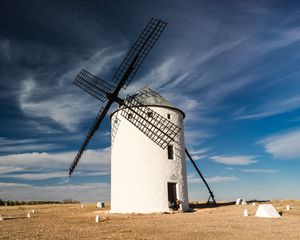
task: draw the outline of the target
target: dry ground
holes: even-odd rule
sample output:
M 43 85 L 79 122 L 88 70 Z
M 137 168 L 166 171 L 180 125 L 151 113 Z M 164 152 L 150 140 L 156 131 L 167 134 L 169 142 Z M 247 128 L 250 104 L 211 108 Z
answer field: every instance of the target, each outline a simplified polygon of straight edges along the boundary
M 226 205 L 213 208 L 200 208 L 193 212 L 189 213 L 133 215 L 129 214 L 124 215 L 108 214 L 103 211 L 97 211 L 96 205 L 86 205 L 82 210 L 80 204 L 70 205 L 50 205 L 30 206 L 0 207 L 0 214 L 5 216 L 8 220 L 0 221 L 0 239 L 102 239 L 223 239 L 241 239 L 245 240 L 250 239 L 300 239 L 300 201 L 273 201 L 272 203 L 283 217 L 279 219 L 264 219 L 254 217 L 257 206 L 247 205 Z M 95 223 L 95 218 L 96 214 L 100 214 L 102 221 L 99 223 Z M 250 217 L 243 217 L 243 209 L 248 209 Z M 31 218 L 26 218 L 27 212 L 35 208 L 35 213 L 31 213 Z M 291 207 L 290 211 L 284 210 L 288 203 Z

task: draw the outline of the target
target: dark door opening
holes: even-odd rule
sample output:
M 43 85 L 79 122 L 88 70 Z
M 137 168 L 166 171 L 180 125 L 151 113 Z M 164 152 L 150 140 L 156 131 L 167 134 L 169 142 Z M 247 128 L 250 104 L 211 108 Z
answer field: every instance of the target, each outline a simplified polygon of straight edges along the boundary
M 176 183 L 174 183 L 168 182 L 168 201 L 171 203 L 175 203 L 177 199 Z

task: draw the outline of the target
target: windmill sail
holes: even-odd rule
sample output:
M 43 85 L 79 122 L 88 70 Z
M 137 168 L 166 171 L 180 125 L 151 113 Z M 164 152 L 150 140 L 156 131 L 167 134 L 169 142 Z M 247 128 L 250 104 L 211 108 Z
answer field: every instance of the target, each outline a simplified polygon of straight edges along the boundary
M 88 93 L 103 102 L 108 101 L 105 107 L 101 108 L 94 122 L 78 152 L 69 169 L 69 175 L 71 176 L 79 162 L 82 155 L 94 133 L 99 127 L 103 119 L 111 106 L 113 102 L 120 102 L 121 99 L 118 97 L 120 89 L 122 88 L 126 89 L 137 71 L 148 54 L 160 36 L 167 23 L 157 19 L 152 18 L 124 59 L 112 79 L 111 83 L 108 83 L 98 78 L 85 70 L 82 70 L 74 81 L 75 84 Z
M 113 77 L 112 82 L 119 82 L 126 75 L 126 81 L 124 81 L 124 85 L 122 86 L 125 90 L 129 84 L 137 71 L 152 48 L 158 39 L 165 28 L 167 23 L 160 20 L 152 18 L 137 40 L 124 59 L 116 72 Z M 130 73 L 127 69 L 131 69 Z
M 108 98 L 108 96 L 114 92 L 116 88 L 116 86 L 101 79 L 95 76 L 87 71 L 83 69 L 81 71 L 73 82 L 76 85 L 82 89 L 86 92 L 103 102 L 105 102 Z
M 103 107 L 102 106 L 98 113 L 96 118 L 93 123 L 81 146 L 78 152 L 69 169 L 69 175 L 70 177 L 78 164 L 80 159 L 90 140 L 99 127 L 110 106 L 107 106 L 112 103 L 108 103 L 105 108 Z
M 141 131 L 149 138 L 162 148 L 165 149 L 170 142 L 174 141 L 176 136 L 180 130 L 180 128 L 162 116 L 140 102 L 134 98 L 130 97 L 124 101 L 123 106 L 120 114 L 135 126 Z

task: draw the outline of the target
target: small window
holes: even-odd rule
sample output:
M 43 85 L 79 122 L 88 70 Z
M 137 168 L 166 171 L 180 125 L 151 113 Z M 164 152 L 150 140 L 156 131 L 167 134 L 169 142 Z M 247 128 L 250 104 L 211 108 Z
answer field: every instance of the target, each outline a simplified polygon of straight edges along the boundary
M 167 115 L 167 119 L 171 119 L 171 114 L 168 113 Z
M 129 113 L 128 115 L 128 119 L 131 119 L 133 117 L 132 113 Z
M 147 114 L 149 118 L 153 118 L 153 112 L 148 112 Z
M 172 145 L 168 145 L 167 152 L 168 150 L 168 159 L 172 160 L 173 158 L 174 160 L 174 153 L 173 146 Z

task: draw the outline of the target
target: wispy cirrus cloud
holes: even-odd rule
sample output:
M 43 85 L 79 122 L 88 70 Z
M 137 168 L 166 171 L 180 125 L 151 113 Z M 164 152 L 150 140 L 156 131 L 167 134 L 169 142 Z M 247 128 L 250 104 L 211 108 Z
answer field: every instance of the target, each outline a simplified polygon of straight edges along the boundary
M 46 137 L 42 137 L 34 139 L 15 139 L 1 138 L 0 136 L 0 154 L 17 153 L 32 152 L 45 151 L 56 150 L 61 149 L 65 147 L 64 143 L 57 144 L 59 143 L 56 142 L 62 142 L 62 141 L 78 139 L 82 135 L 77 135 L 79 136 L 64 136 Z M 52 143 L 55 142 L 57 143 Z
M 299 146 L 300 138 L 300 129 L 294 129 L 292 130 L 272 135 L 261 140 L 257 143 L 263 145 L 266 152 L 272 155 L 275 159 L 286 160 L 290 160 L 294 159 L 299 160 L 300 158 L 300 150 Z
M 206 179 L 208 183 L 225 183 L 232 182 L 240 180 L 238 177 L 228 176 L 213 176 L 215 177 L 210 177 Z
M 24 201 L 37 200 L 62 200 L 67 198 L 71 198 L 78 201 L 84 202 L 88 202 L 107 201 L 110 199 L 110 184 L 104 183 L 95 183 L 71 184 L 65 184 L 53 186 L 37 186 L 29 184 L 13 183 L 6 182 L 6 183 L 0 182 L 0 194 L 2 199 L 12 199 Z
M 204 158 L 208 156 L 207 153 L 210 150 L 205 148 L 199 149 L 194 149 L 192 148 L 189 152 L 194 160 L 198 160 Z
M 67 171 L 61 172 L 41 172 L 40 170 L 40 173 L 25 173 L 11 174 L 1 175 L 0 177 L 3 178 L 10 178 L 28 180 L 43 180 L 57 178 L 68 178 L 68 173 Z M 23 170 L 24 172 L 24 169 Z
M 7 145 L 13 145 L 17 144 L 18 145 L 23 144 L 34 143 L 37 141 L 34 139 L 11 139 L 0 137 L 0 146 Z
M 96 50 L 94 54 L 90 56 L 87 60 L 81 59 L 74 63 L 72 68 L 59 76 L 57 80 L 60 86 L 66 85 L 70 85 L 70 84 L 80 72 L 81 68 L 85 69 L 94 75 L 99 76 L 100 80 L 101 79 L 105 78 L 98 75 L 105 75 L 112 70 L 115 66 L 116 68 L 117 62 L 120 62 L 126 51 L 115 46 L 113 47 L 107 47 L 100 49 Z M 109 83 L 110 79 L 103 79 Z
M 176 58 L 174 58 L 170 57 L 154 68 L 152 69 L 138 81 L 134 82 L 128 87 L 127 92 L 130 94 L 135 93 L 139 90 L 145 85 L 147 85 L 151 82 L 151 88 L 156 89 L 157 89 L 162 86 L 163 86 L 167 83 L 176 75 L 178 70 L 174 69 L 174 66 L 178 63 Z M 175 70 L 174 72 L 173 69 Z
M 50 125 L 46 123 L 42 123 L 35 120 L 31 120 L 28 122 L 28 126 L 30 129 L 34 129 L 39 132 L 43 134 L 59 134 L 63 133 L 63 130 L 55 128 L 56 127 L 50 126 Z
M 195 129 L 189 128 L 185 130 L 185 141 L 187 145 L 199 145 L 204 141 L 214 136 L 215 134 L 210 132 L 207 130 L 199 129 Z
M 236 155 L 234 156 L 214 156 L 210 157 L 210 159 L 216 162 L 221 163 L 227 165 L 249 165 L 258 162 L 258 160 L 255 160 L 256 156 L 242 155 Z
M 270 43 L 269 46 L 270 49 L 286 47 L 292 44 L 296 43 L 300 41 L 300 27 L 289 27 L 283 26 L 282 28 L 274 31 L 276 34 L 277 32 L 277 38 L 274 39 L 273 42 Z
M 242 114 L 239 110 L 239 116 L 235 118 L 238 119 L 242 119 L 240 120 L 251 119 L 259 119 L 276 115 L 295 110 L 296 109 L 300 108 L 300 97 L 298 96 L 294 96 L 286 98 L 285 98 L 278 100 L 274 100 L 273 98 L 272 102 L 268 102 L 264 104 L 259 106 L 253 113 L 249 114 Z M 249 112 L 248 108 L 247 111 Z
M 20 171 L 24 172 L 25 168 L 10 168 L 12 169 L 7 168 L 7 171 L 4 167 L 3 171 L 17 172 L 19 173 L 1 175 L 0 178 L 10 178 L 28 180 L 32 181 L 41 180 L 45 180 L 57 178 L 63 178 L 67 180 L 69 179 L 69 176 L 67 171 L 60 171 L 44 172 L 40 169 L 33 173 L 20 173 Z M 110 175 L 110 171 L 104 171 L 100 169 L 96 172 L 82 171 L 78 171 L 76 172 L 76 176 L 81 176 L 79 177 L 86 176 L 108 176 Z M 1 167 L 0 169 L 0 174 L 1 172 Z M 68 182 L 70 181 L 65 181 Z
M 208 183 L 213 183 L 211 184 L 220 183 L 225 183 L 237 181 L 239 180 L 239 178 L 232 176 L 215 176 L 211 177 L 207 177 L 205 178 Z M 203 182 L 201 178 L 200 177 L 193 174 L 187 176 L 189 184 L 190 183 L 201 183 Z
M 35 92 L 39 93 L 46 91 L 42 87 L 37 85 L 33 79 L 23 80 L 23 88 L 21 92 L 19 100 L 20 108 L 27 116 L 35 118 L 48 118 L 52 120 L 60 125 L 64 128 L 72 132 L 76 130 L 79 124 L 86 118 L 96 114 L 97 110 L 96 104 L 91 104 L 90 100 L 86 98 L 80 98 L 76 95 L 68 94 L 52 97 L 37 100 L 33 98 Z
M 36 169 L 37 167 L 43 169 L 62 169 L 64 170 L 68 168 L 77 153 L 78 152 L 73 151 L 68 152 L 60 152 L 48 153 L 44 152 L 40 153 L 36 152 L 6 155 L 0 156 L 0 164 L 3 166 L 8 166 L 19 167 L 29 169 Z M 104 148 L 106 149 L 90 150 L 86 150 L 77 168 L 78 170 L 93 171 L 96 169 L 103 171 L 108 171 L 110 168 L 110 148 Z
M 92 57 L 85 61 L 80 61 L 75 64 L 74 68 L 57 77 L 56 82 L 52 85 L 43 85 L 39 79 L 39 76 L 33 76 L 22 81 L 19 97 L 19 107 L 25 115 L 37 119 L 42 118 L 50 119 L 68 131 L 73 132 L 77 130 L 79 124 L 86 120 L 96 116 L 100 104 L 97 100 L 91 101 L 92 97 L 85 93 L 80 89 L 75 89 L 71 84 L 75 77 L 83 66 L 94 74 L 104 73 L 109 71 L 114 65 L 111 63 L 121 58 L 125 52 L 112 48 L 104 48 L 95 53 Z M 48 131 L 45 124 L 41 130 Z
M 230 51 L 240 44 L 245 40 L 245 36 L 234 40 L 232 39 L 219 44 L 198 50 L 194 50 L 190 52 L 182 51 L 178 50 L 176 54 L 172 53 L 168 58 L 162 59 L 160 63 L 155 65 L 139 79 L 133 82 L 128 88 L 128 93 L 135 93 L 145 85 L 149 84 L 151 88 L 159 92 L 159 93 L 186 113 L 186 121 L 218 122 L 216 118 L 211 117 L 206 113 L 212 113 L 212 108 L 210 110 L 211 102 L 215 100 L 217 95 L 219 101 L 228 94 L 244 85 L 246 81 L 227 81 L 221 84 L 222 81 L 221 76 L 215 77 L 216 69 L 207 68 L 206 64 L 217 57 Z M 194 91 L 197 91 L 196 96 L 191 96 Z M 199 73 L 199 69 L 205 69 L 205 71 Z M 208 91 L 205 89 L 206 87 L 211 89 Z M 212 73 L 212 75 L 207 74 L 207 72 Z M 218 87 L 213 86 L 218 83 Z M 202 89 L 204 91 L 198 91 Z
M 180 96 L 188 96 L 184 91 L 192 92 L 197 89 L 197 98 L 192 99 L 199 104 L 194 109 L 195 116 L 208 116 L 209 113 L 215 112 L 224 105 L 222 101 L 228 97 L 234 96 L 244 92 L 251 92 L 255 95 L 259 94 L 262 90 L 258 88 L 252 88 L 252 84 L 260 82 L 269 74 L 269 71 L 256 73 L 259 68 L 257 65 L 262 59 L 275 53 L 281 49 L 289 47 L 300 41 L 299 27 L 281 26 L 279 25 L 265 34 L 273 37 L 261 37 L 258 31 L 248 32 L 247 30 L 237 35 L 235 40 L 231 40 L 230 42 L 208 47 L 187 55 L 181 53 L 177 57 L 173 57 L 165 61 L 166 67 L 163 67 L 164 63 L 156 69 L 158 73 L 163 72 L 164 79 L 161 85 L 154 84 L 155 88 L 170 96 L 170 100 L 176 103 L 181 103 Z M 271 102 L 267 99 L 255 105 L 253 109 L 249 108 L 241 115 L 236 116 L 239 119 L 255 119 L 262 118 L 290 111 L 299 108 L 299 96 L 290 92 L 282 95 L 290 95 L 281 99 L 268 98 L 273 100 Z M 218 58 L 231 63 L 220 71 L 220 65 L 214 63 Z M 263 82 L 263 85 L 267 85 L 272 86 L 273 81 Z M 149 79 L 146 76 L 147 82 L 154 82 Z M 182 109 L 185 110 L 185 104 L 182 104 Z M 206 69 L 202 73 L 198 69 Z M 177 66 L 181 66 L 179 70 Z M 180 72 L 182 68 L 184 71 Z M 206 64 L 212 62 L 212 64 Z
M 244 91 L 251 92 L 257 91 L 252 86 L 255 82 L 259 82 L 268 73 L 254 73 L 258 62 L 268 55 L 272 54 L 282 48 L 287 47 L 299 41 L 299 29 L 287 27 L 279 26 L 273 31 L 271 29 L 269 34 L 274 38 L 260 38 L 258 33 L 254 31 L 246 34 L 237 35 L 236 39 L 223 43 L 217 43 L 216 46 L 208 46 L 206 49 L 201 47 L 201 52 L 197 50 L 190 54 L 179 52 L 176 56 L 172 55 L 153 68 L 129 88 L 130 92 L 135 92 L 145 84 L 150 83 L 150 87 L 161 92 L 162 95 L 186 112 L 187 120 L 202 121 L 214 123 L 218 122 L 218 119 L 212 118 L 210 114 L 216 112 L 224 107 L 222 100 L 239 94 Z M 274 115 L 299 108 L 299 96 L 292 96 L 287 99 L 279 99 L 274 104 L 274 100 L 256 104 L 252 109 L 246 108 L 235 117 L 237 119 L 256 119 Z M 219 58 L 232 63 L 221 71 L 218 64 L 207 64 L 216 60 Z M 197 95 L 188 96 L 196 90 Z M 198 69 L 206 69 L 202 73 Z M 269 85 L 274 84 L 270 80 Z
M 7 166 L 0 166 L 0 172 L 1 176 L 2 174 L 6 174 L 8 173 L 15 172 L 24 171 L 26 169 L 21 167 Z
M 13 139 L 1 138 L 0 136 L 0 153 L 7 153 L 14 152 L 12 153 L 31 151 L 49 150 L 53 149 L 61 147 L 60 146 L 56 144 L 44 143 L 39 143 L 34 139 Z
M 278 171 L 271 169 L 243 169 L 240 171 L 248 173 L 274 173 L 278 172 Z
M 0 179 L 12 179 L 16 181 L 22 180 L 27 181 L 36 181 L 56 179 L 61 179 L 65 183 L 69 183 L 70 179 L 68 175 L 68 168 L 75 156 L 77 152 L 61 152 L 59 153 L 27 153 L 8 155 L 0 156 Z M 74 176 L 78 177 L 97 176 L 110 176 L 110 148 L 105 149 L 93 150 L 86 150 L 76 171 Z
M 8 146 L 1 146 L 0 151 L 0 153 L 11 152 L 20 152 L 37 151 L 45 151 L 62 148 L 64 146 L 62 145 L 50 143 L 49 144 L 45 143 L 46 144 L 32 144 L 22 145 L 14 146 L 16 145 Z

